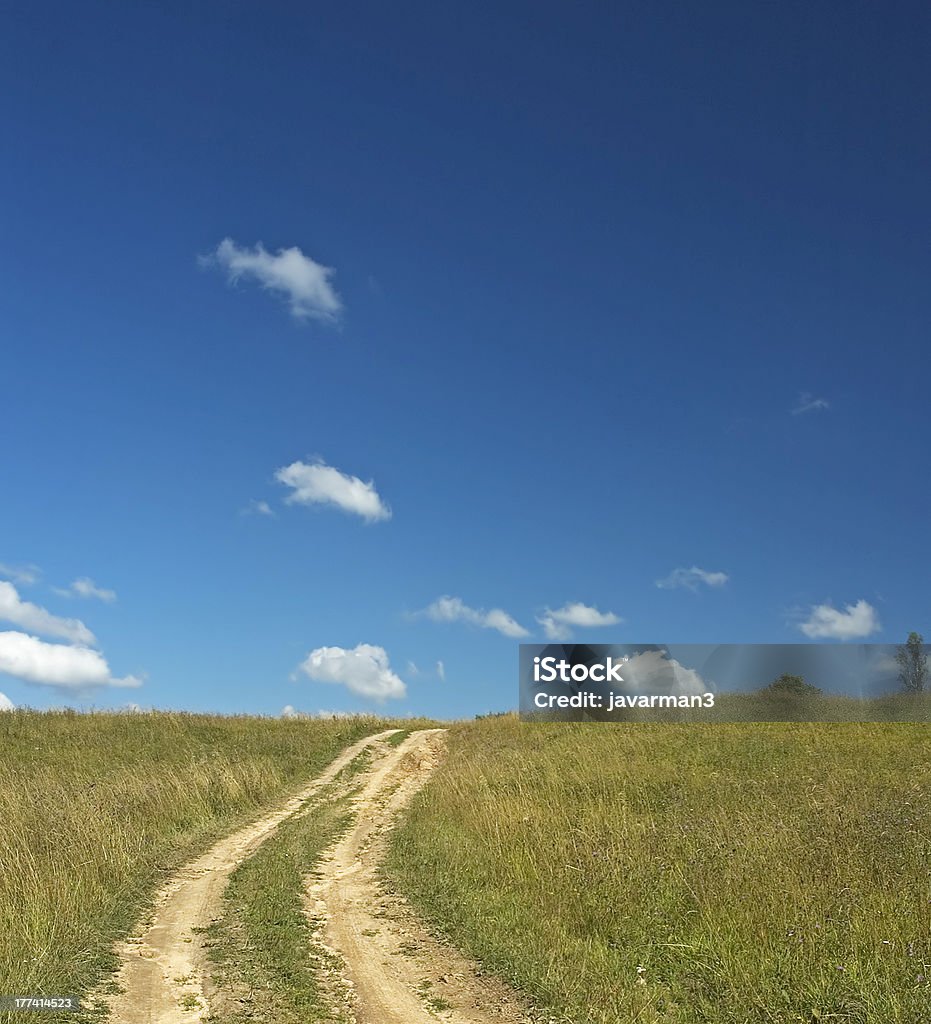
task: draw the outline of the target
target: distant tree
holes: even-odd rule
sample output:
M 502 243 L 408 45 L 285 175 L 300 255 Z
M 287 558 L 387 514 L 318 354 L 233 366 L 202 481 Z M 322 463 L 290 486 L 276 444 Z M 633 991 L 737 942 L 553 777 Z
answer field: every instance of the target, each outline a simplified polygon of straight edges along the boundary
M 928 662 L 924 649 L 924 641 L 922 635 L 914 631 L 909 633 L 906 643 L 899 647 L 895 659 L 899 666 L 899 678 L 905 690 L 912 693 L 918 693 L 922 692 L 929 673 Z
M 802 676 L 783 673 L 760 692 L 777 696 L 794 696 L 799 697 L 820 695 L 822 691 L 817 687 L 805 681 Z

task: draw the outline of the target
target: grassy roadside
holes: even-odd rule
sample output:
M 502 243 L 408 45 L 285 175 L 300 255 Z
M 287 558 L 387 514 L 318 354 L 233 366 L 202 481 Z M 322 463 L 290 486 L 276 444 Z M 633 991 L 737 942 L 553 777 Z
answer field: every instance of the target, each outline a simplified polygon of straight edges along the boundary
M 289 819 L 246 861 L 235 870 L 225 891 L 222 917 L 205 932 L 212 980 L 217 993 L 211 1023 L 224 1024 L 313 1024 L 344 1021 L 322 988 L 319 981 L 326 968 L 326 953 L 313 943 L 312 928 L 304 912 L 304 877 L 313 872 L 321 855 L 335 842 L 351 820 L 349 801 L 352 794 L 352 779 L 367 768 L 372 755 L 367 751 L 355 759 L 324 792 L 311 800 L 302 812 Z
M 459 943 L 565 1020 L 588 1024 L 706 1024 L 927 1024 L 931 1002 L 931 742 L 925 725 L 856 724 L 668 725 L 533 725 L 502 717 L 451 728 L 449 758 L 417 800 L 393 843 L 388 872 L 420 910 Z
M 113 942 L 132 928 L 166 873 L 201 851 L 211 840 L 318 773 L 346 744 L 391 724 L 375 718 L 305 720 L 171 714 L 88 714 L 16 712 L 0 714 L 0 993 L 79 994 L 94 986 L 114 968 Z

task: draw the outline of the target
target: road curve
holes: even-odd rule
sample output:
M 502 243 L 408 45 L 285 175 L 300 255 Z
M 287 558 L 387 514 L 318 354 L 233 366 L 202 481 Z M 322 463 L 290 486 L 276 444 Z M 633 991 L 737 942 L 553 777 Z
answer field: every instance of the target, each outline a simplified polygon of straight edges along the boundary
M 122 991 L 117 996 L 107 997 L 110 1024 L 196 1024 L 208 1018 L 210 1008 L 204 969 L 204 953 L 200 936 L 195 930 L 208 926 L 219 914 L 223 891 L 233 870 L 259 847 L 285 819 L 299 810 L 303 803 L 328 784 L 363 750 L 398 731 L 388 730 L 350 745 L 317 777 L 293 797 L 248 826 L 225 837 L 175 875 L 157 895 L 152 919 L 142 934 L 123 943 L 119 951 L 121 964 L 116 980 Z
M 374 764 L 355 803 L 354 823 L 307 882 L 307 913 L 317 927 L 317 940 L 341 961 L 345 1009 L 357 1024 L 436 1024 L 438 1019 L 451 1024 L 530 1024 L 515 995 L 503 983 L 482 973 L 479 966 L 429 932 L 398 894 L 388 891 L 379 879 L 387 836 L 398 813 L 422 787 L 442 757 L 445 745 L 444 729 L 416 731 Z

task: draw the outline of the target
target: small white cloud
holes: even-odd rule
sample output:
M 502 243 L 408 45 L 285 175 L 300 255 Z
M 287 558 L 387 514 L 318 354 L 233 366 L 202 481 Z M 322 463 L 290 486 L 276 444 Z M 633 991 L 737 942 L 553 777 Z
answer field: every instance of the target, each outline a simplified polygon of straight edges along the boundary
M 865 637 L 880 631 L 881 627 L 876 610 L 866 601 L 862 599 L 855 604 L 846 605 L 844 611 L 837 610 L 829 603 L 813 606 L 807 619 L 797 627 L 811 639 L 834 639 L 845 640 Z
M 276 471 L 275 479 L 293 490 L 285 500 L 292 504 L 315 505 L 332 505 L 346 512 L 359 515 L 368 522 L 391 519 L 391 511 L 379 496 L 373 481 L 364 482 L 360 478 L 346 474 L 322 461 L 307 463 L 297 461 Z
M 353 693 L 379 700 L 403 698 L 406 694 L 406 685 L 390 668 L 387 652 L 382 647 L 366 644 L 360 644 L 351 650 L 339 647 L 324 647 L 313 650 L 298 669 L 314 681 L 343 685 Z
M 528 631 L 518 623 L 505 611 L 495 608 L 488 611 L 468 607 L 459 597 L 441 596 L 420 613 L 435 621 L 442 622 L 462 621 L 483 628 L 493 629 L 505 636 L 515 638 L 529 636 Z
M 333 270 L 304 255 L 299 247 L 280 249 L 274 255 L 268 252 L 260 242 L 253 248 L 241 247 L 227 237 L 218 246 L 214 253 L 200 260 L 202 265 L 218 265 L 227 271 L 229 283 L 234 284 L 241 279 L 253 279 L 265 289 L 285 298 L 294 317 L 298 319 L 310 318 L 331 323 L 337 321 L 342 311 L 342 302 L 330 282 Z
M 15 710 L 15 704 L 4 694 L 0 692 L 0 712 Z
M 91 579 L 85 577 L 74 580 L 67 588 L 53 587 L 54 592 L 60 596 L 69 597 L 77 596 L 86 599 L 96 599 L 108 603 L 114 602 L 117 598 L 116 592 L 112 590 L 98 587 Z
M 253 499 L 244 507 L 240 511 L 240 515 L 247 516 L 256 515 L 266 517 L 275 517 L 276 514 L 267 501 Z
M 105 686 L 136 687 L 141 686 L 141 680 L 133 676 L 114 678 L 105 659 L 99 652 L 86 647 L 49 643 L 19 631 L 0 632 L 0 672 L 35 684 L 46 685 L 66 690 L 83 690 Z
M 655 585 L 660 588 L 665 589 L 685 588 L 694 591 L 702 584 L 712 587 L 722 587 L 729 579 L 728 574 L 720 571 L 710 572 L 693 565 L 691 568 L 676 568 L 666 578 L 656 581 Z
M 297 711 L 291 704 L 283 706 L 280 715 L 282 718 L 289 719 L 307 717 L 304 713 Z
M 415 677 L 420 675 L 420 671 L 417 665 L 412 660 L 408 660 L 405 671 L 408 676 Z
M 601 613 L 597 608 L 576 602 L 567 604 L 558 610 L 545 609 L 543 614 L 536 619 L 542 625 L 546 636 L 552 640 L 564 641 L 570 638 L 573 627 L 592 628 L 614 625 L 619 623 L 623 620 L 612 612 Z
M 684 666 L 675 659 L 669 657 L 665 650 L 650 650 L 628 657 L 620 670 L 623 678 L 625 692 L 647 695 L 652 693 L 682 695 L 704 694 L 709 688 L 698 672 Z
M 441 681 L 445 681 L 446 676 L 445 671 L 445 666 L 443 660 L 438 660 L 436 664 L 436 672 L 438 677 Z
M 53 615 L 43 608 L 21 599 L 15 587 L 10 582 L 0 581 L 0 619 L 39 634 L 63 639 L 82 644 L 96 644 L 95 636 L 80 620 L 61 618 Z
M 41 575 L 41 571 L 36 565 L 11 565 L 0 562 L 0 578 L 4 578 L 10 580 L 15 583 L 26 586 L 35 584 L 39 579 Z
M 808 392 L 801 392 L 795 405 L 790 411 L 792 415 L 801 415 L 808 412 L 829 410 L 830 406 L 829 402 L 823 398 L 817 397 Z

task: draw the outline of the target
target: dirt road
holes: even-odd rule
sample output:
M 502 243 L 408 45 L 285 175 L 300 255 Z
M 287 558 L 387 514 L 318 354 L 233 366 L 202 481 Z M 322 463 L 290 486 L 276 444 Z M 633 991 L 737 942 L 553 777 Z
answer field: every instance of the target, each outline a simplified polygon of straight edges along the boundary
M 306 801 L 334 779 L 361 751 L 397 731 L 391 730 L 361 740 L 344 750 L 323 773 L 294 797 L 249 826 L 226 837 L 176 875 L 158 895 L 151 923 L 140 937 L 127 939 L 120 950 L 121 966 L 117 979 L 123 993 L 109 999 L 111 1024 L 194 1024 L 205 1019 L 209 1012 L 200 936 L 193 930 L 207 926 L 218 914 L 223 891 L 232 871 Z
M 354 824 L 322 863 L 320 875 L 308 883 L 307 908 L 310 919 L 321 923 L 316 936 L 344 965 L 342 982 L 349 1014 L 359 1024 L 436 1024 L 437 1018 L 451 1024 L 525 1024 L 529 1022 L 510 991 L 501 983 L 480 973 L 480 967 L 431 935 L 397 894 L 389 893 L 377 880 L 384 853 L 386 837 L 395 816 L 425 782 L 443 754 L 444 730 L 422 730 L 412 734 L 397 747 L 391 749 L 374 765 L 357 800 Z

